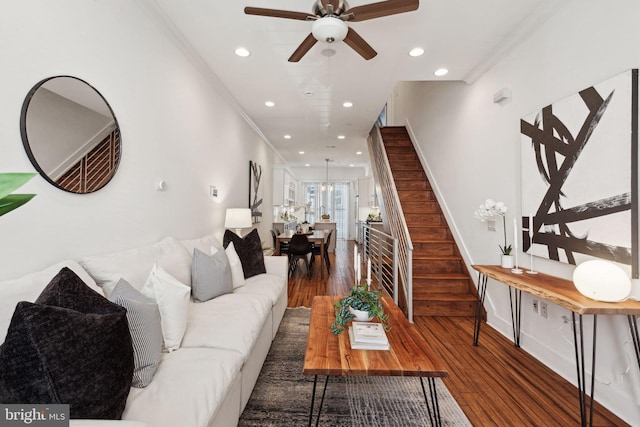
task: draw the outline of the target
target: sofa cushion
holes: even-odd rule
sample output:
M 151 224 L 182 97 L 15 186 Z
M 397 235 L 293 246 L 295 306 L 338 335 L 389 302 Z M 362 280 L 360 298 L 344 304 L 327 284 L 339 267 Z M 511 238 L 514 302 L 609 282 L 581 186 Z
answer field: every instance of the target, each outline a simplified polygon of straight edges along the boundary
M 266 269 L 264 263 L 264 256 L 262 248 L 262 244 L 257 229 L 254 229 L 244 237 L 239 236 L 230 230 L 226 230 L 223 239 L 223 245 L 226 249 L 230 242 L 233 242 L 236 251 L 241 261 L 244 277 L 247 278 L 260 274 L 266 273 Z
M 244 285 L 245 283 L 245 278 L 240 259 L 235 249 L 235 245 L 231 241 L 225 250 L 229 262 L 232 279 L 233 288 L 236 289 Z
M 154 264 L 142 290 L 142 294 L 156 301 L 160 312 L 162 332 L 165 350 L 173 351 L 179 348 L 187 325 L 187 314 L 190 297 L 190 288 L 172 276 L 154 262 Z
M 191 293 L 195 300 L 202 302 L 233 291 L 233 286 L 230 265 L 225 251 L 214 248 L 215 252 L 209 256 L 196 248 L 194 251 L 192 265 L 192 272 Z
M 233 293 L 224 295 L 203 303 L 191 303 L 189 310 L 189 320 L 181 348 L 195 348 L 202 347 L 223 349 L 236 351 L 243 356 L 243 362 L 247 359 L 271 311 L 272 305 L 268 298 L 258 295 L 242 295 Z
M 75 261 L 71 260 L 67 260 L 51 266 L 41 271 L 32 273 L 19 278 L 0 282 L 0 340 L 3 341 L 10 324 L 11 318 L 17 303 L 20 301 L 25 301 L 34 302 L 39 295 L 51 280 L 63 267 L 67 267 L 74 271 L 90 288 L 101 294 L 102 290 L 85 270 Z
M 110 302 L 86 286 L 74 272 L 64 267 L 51 281 L 34 303 L 18 302 L 4 343 L 0 348 L 0 401 L 4 403 L 64 403 L 70 405 L 70 417 L 77 418 L 120 419 L 131 385 L 133 369 L 133 350 L 124 308 Z
M 183 348 L 171 353 L 164 353 L 153 381 L 147 388 L 132 388 L 122 419 L 142 421 L 154 427 L 197 426 L 209 426 L 240 373 L 242 362 L 241 355 L 232 351 L 202 348 Z
M 264 274 L 247 279 L 244 286 L 235 290 L 235 293 L 244 295 L 247 294 L 254 294 L 266 296 L 271 301 L 272 305 L 276 305 L 287 286 L 287 281 L 283 278 L 279 276 L 268 274 Z
M 134 367 L 132 387 L 145 387 L 151 382 L 160 359 L 163 340 L 162 336 L 160 312 L 157 303 L 152 299 L 142 294 L 122 278 L 116 285 L 109 299 L 127 310 L 127 318 L 129 330 L 132 338 L 134 354 Z
M 168 237 L 159 242 L 150 245 L 105 255 L 92 256 L 81 259 L 80 263 L 102 288 L 107 296 L 111 293 L 118 281 L 123 278 L 138 290 L 142 289 L 149 272 L 155 262 L 171 275 L 184 284 L 191 284 L 191 256 L 180 242 L 172 237 Z
M 186 249 L 189 254 L 193 255 L 195 249 L 199 249 L 203 253 L 207 254 L 214 253 L 210 250 L 213 248 L 218 249 L 224 249 L 223 246 L 217 238 L 213 235 L 208 235 L 199 238 L 186 240 L 181 240 L 180 242 Z

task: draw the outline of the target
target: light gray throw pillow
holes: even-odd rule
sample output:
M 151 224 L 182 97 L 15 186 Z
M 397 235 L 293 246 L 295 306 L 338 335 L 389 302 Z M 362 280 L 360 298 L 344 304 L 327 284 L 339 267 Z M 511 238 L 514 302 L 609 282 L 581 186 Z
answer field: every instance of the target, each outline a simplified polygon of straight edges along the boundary
M 192 294 L 195 300 L 201 302 L 207 301 L 221 295 L 233 292 L 233 285 L 230 266 L 226 253 L 222 250 L 217 250 L 214 254 L 210 256 L 195 248 L 194 253 L 192 267 Z
M 133 344 L 134 356 L 134 369 L 132 386 L 139 388 L 146 387 L 151 381 L 159 364 L 162 348 L 162 336 L 160 312 L 156 301 L 144 295 L 134 288 L 125 279 L 120 279 L 117 283 L 109 298 L 113 302 L 127 309 L 126 315 Z

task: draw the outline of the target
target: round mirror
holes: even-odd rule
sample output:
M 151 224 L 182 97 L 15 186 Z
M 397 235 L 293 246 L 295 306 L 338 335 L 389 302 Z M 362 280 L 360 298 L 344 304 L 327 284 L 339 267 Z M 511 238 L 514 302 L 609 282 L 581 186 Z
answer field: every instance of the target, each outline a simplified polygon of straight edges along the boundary
M 120 134 L 118 123 L 108 103 L 97 90 L 83 80 L 68 76 L 57 76 L 42 80 L 31 89 L 23 104 L 20 121 L 20 128 L 23 143 L 28 156 L 33 165 L 44 178 L 56 187 L 72 193 L 90 193 L 104 187 L 114 175 L 119 164 L 121 147 Z

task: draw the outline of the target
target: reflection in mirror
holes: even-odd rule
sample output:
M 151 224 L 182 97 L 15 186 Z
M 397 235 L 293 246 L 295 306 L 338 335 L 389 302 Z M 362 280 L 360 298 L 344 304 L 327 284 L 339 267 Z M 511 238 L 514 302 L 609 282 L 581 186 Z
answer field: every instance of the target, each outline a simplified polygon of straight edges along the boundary
M 28 156 L 34 166 L 45 179 L 57 187 L 73 193 L 88 193 L 98 190 L 107 184 L 115 174 L 120 158 L 120 134 L 117 121 L 109 105 L 99 92 L 83 80 L 68 76 L 58 76 L 42 80 L 31 89 L 23 104 L 20 121 L 20 126 L 23 143 Z

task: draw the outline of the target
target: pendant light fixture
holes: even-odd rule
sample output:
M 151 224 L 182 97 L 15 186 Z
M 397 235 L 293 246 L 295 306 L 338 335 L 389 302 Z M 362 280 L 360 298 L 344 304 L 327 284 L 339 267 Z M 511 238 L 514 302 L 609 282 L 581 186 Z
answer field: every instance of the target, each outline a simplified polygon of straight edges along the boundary
M 321 189 L 323 191 L 328 188 L 329 192 L 333 191 L 333 185 L 329 183 L 328 172 L 328 167 L 330 159 L 327 158 L 325 159 L 326 163 L 326 179 L 325 183 L 322 184 Z

